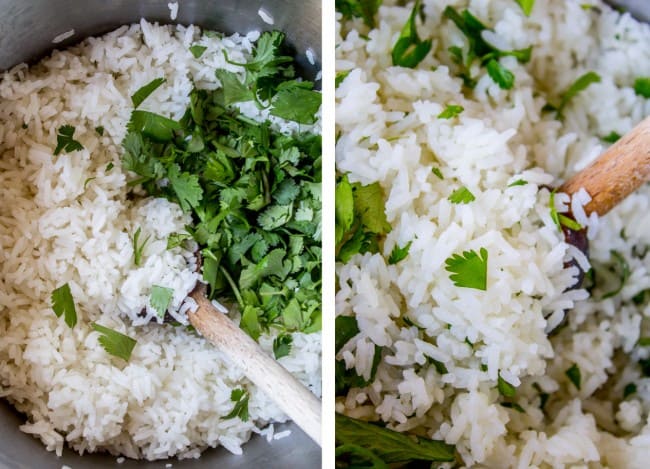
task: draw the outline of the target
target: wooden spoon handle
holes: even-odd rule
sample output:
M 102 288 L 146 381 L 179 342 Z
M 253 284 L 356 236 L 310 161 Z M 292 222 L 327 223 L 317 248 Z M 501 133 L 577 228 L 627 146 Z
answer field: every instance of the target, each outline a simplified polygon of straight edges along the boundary
M 650 180 L 650 116 L 615 143 L 594 162 L 588 167 L 575 175 L 561 186 L 559 191 L 571 195 L 584 188 L 593 199 L 584 207 L 587 215 L 595 212 L 600 216 L 604 215 L 643 183 Z
M 205 286 L 199 285 L 190 295 L 199 305 L 197 312 L 188 314 L 190 323 L 207 339 L 245 371 L 243 373 L 269 397 L 302 429 L 317 443 L 321 445 L 321 401 L 299 381 L 276 361 L 267 355 L 255 341 L 230 320 L 227 315 L 217 311 L 205 295 Z

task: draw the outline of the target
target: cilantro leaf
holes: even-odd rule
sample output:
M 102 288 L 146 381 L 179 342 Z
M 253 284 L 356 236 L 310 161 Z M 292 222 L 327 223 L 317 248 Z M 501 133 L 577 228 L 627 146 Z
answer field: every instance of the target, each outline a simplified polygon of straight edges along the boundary
M 621 135 L 614 131 L 612 131 L 607 135 L 600 138 L 605 142 L 610 143 L 614 143 L 620 139 Z
M 525 410 L 518 403 L 512 402 L 501 402 L 500 404 L 501 406 L 506 408 L 510 408 L 520 413 L 525 413 Z
M 57 135 L 57 144 L 53 154 L 56 156 L 62 151 L 69 152 L 82 150 L 84 148 L 78 140 L 74 140 L 73 136 L 75 131 L 75 127 L 68 125 L 64 125 L 58 128 Z
M 307 88 L 304 84 L 306 82 L 289 82 L 279 88 L 276 94 L 271 101 L 272 106 L 271 111 L 272 115 L 303 124 L 314 124 L 316 121 L 316 114 L 321 105 L 322 98 L 321 93 Z
M 335 76 L 335 89 L 339 87 L 339 86 L 347 77 L 350 74 L 351 70 L 347 70 L 345 71 L 337 72 Z
M 413 241 L 409 241 L 405 246 L 401 248 L 397 245 L 395 245 L 389 257 L 388 262 L 389 265 L 393 265 L 396 264 L 407 257 L 409 252 L 410 247 Z
M 583 228 L 580 224 L 573 219 L 566 215 L 557 212 L 555 205 L 555 189 L 550 193 L 549 204 L 550 214 L 551 218 L 561 232 L 563 226 L 574 231 L 578 231 Z
M 249 417 L 248 407 L 249 399 L 249 393 L 243 389 L 232 389 L 230 400 L 236 403 L 230 413 L 223 417 L 225 419 L 238 418 L 244 422 L 248 421 Z
M 498 389 L 500 394 L 506 397 L 511 398 L 515 396 L 516 392 L 516 388 L 511 384 L 505 380 L 501 376 L 499 372 L 498 379 Z
M 137 342 L 135 339 L 94 322 L 92 324 L 92 329 L 100 333 L 98 340 L 107 353 L 122 359 L 128 361 Z
M 188 233 L 171 233 L 168 238 L 166 249 L 169 250 L 182 245 L 186 241 L 192 239 L 192 235 Z
M 635 80 L 634 85 L 634 90 L 636 94 L 650 100 L 650 77 L 640 77 Z
M 581 373 L 580 369 L 577 364 L 574 363 L 570 368 L 565 371 L 565 374 L 573 384 L 577 390 L 581 390 Z
M 336 242 L 337 244 L 341 242 L 345 233 L 351 229 L 354 219 L 354 199 L 352 187 L 347 178 L 347 176 L 343 176 L 339 182 L 337 182 L 335 190 L 335 216 Z
M 104 127 L 102 126 L 98 126 L 94 128 L 96 132 L 99 136 L 103 136 L 104 132 Z
M 479 289 L 485 291 L 487 286 L 487 274 L 488 252 L 485 248 L 481 248 L 479 254 L 472 250 L 464 251 L 461 255 L 455 254 L 446 260 L 446 270 L 451 273 L 450 278 L 455 286 L 469 288 Z
M 368 452 L 375 458 L 382 462 L 382 465 L 376 464 L 372 466 L 377 468 L 384 467 L 392 463 L 402 463 L 412 461 L 427 461 L 426 467 L 430 466 L 429 462 L 455 461 L 455 450 L 453 445 L 449 445 L 441 441 L 433 440 L 429 438 L 419 438 L 412 435 L 401 433 L 376 425 L 347 417 L 341 414 L 337 413 L 335 417 L 335 438 L 339 445 L 336 451 L 337 457 L 343 456 L 353 448 L 361 448 Z
M 530 16 L 531 13 L 535 2 L 535 0 L 516 0 L 516 1 L 520 6 L 522 10 L 526 16 Z
M 159 87 L 166 82 L 166 79 L 162 77 L 153 80 L 136 91 L 131 97 L 134 108 L 136 108 Z
M 650 346 L 650 337 L 640 337 L 637 342 L 637 345 L 645 347 L 646 346 Z
M 127 125 L 127 131 L 140 133 L 148 137 L 157 142 L 169 142 L 174 136 L 174 132 L 180 131 L 181 127 L 179 123 L 173 120 L 151 112 L 139 110 L 132 111 L 130 120 Z
M 77 314 L 73 298 L 70 289 L 69 284 L 65 283 L 53 291 L 51 295 L 52 308 L 58 318 L 63 315 L 65 323 L 72 329 L 77 324 Z
M 507 186 L 507 187 L 511 187 L 522 186 L 526 185 L 529 183 L 525 180 L 523 179 L 519 179 L 515 181 L 514 181 Z
M 235 73 L 222 69 L 217 69 L 215 73 L 222 86 L 224 94 L 224 101 L 226 105 L 230 105 L 234 103 L 250 101 L 254 99 L 254 94 L 245 84 L 241 82 Z
M 378 182 L 373 184 L 365 185 L 354 184 L 354 194 L 355 211 L 364 227 L 373 233 L 380 234 L 385 234 L 389 232 L 391 228 L 387 221 L 385 210 L 383 190 Z
M 153 309 L 157 312 L 159 317 L 162 318 L 164 317 L 171 302 L 173 297 L 174 291 L 173 289 L 156 285 L 152 285 L 149 301 Z
M 140 245 L 139 241 L 141 234 L 141 226 L 136 231 L 133 236 L 133 241 L 134 263 L 138 267 L 141 263 L 143 252 L 145 247 L 150 238 L 150 235 L 145 238 Z
M 200 58 L 207 49 L 207 46 L 204 46 L 196 44 L 191 46 L 190 45 L 189 49 L 192 54 L 196 59 Z
M 342 14 L 344 18 L 348 19 L 352 17 L 360 17 L 368 27 L 373 28 L 375 27 L 375 16 L 383 0 L 336 0 L 335 4 L 336 10 Z
M 510 89 L 513 87 L 515 79 L 513 73 L 508 70 L 504 67 L 495 59 L 491 59 L 486 66 L 487 71 L 489 75 L 496 84 L 502 89 Z
M 444 177 L 440 169 L 436 167 L 432 167 L 432 173 L 437 176 L 440 180 L 444 180 Z
M 625 387 L 623 393 L 623 399 L 625 399 L 631 395 L 635 394 L 637 391 L 637 385 L 634 383 L 628 383 Z
M 591 71 L 582 75 L 574 81 L 574 83 L 562 94 L 559 105 L 555 106 L 549 103 L 543 109 L 542 111 L 555 110 L 558 118 L 562 117 L 564 109 L 573 97 L 574 97 L 593 83 L 601 82 L 601 78 L 596 72 Z
M 279 334 L 274 340 L 273 345 L 274 357 L 277 359 L 288 356 L 291 350 L 293 339 L 292 335 L 288 334 Z
M 465 187 L 461 187 L 450 194 L 448 198 L 449 201 L 455 204 L 466 204 L 475 200 L 475 196 Z
M 449 119 L 457 116 L 464 110 L 463 106 L 450 104 L 445 107 L 445 109 L 436 117 L 443 119 Z
M 182 209 L 187 212 L 193 207 L 197 207 L 203 196 L 203 191 L 199 183 L 197 175 L 190 174 L 186 172 L 181 172 L 180 167 L 175 164 L 170 167 L 167 174 L 170 184 L 176 195 L 178 201 Z
M 416 0 L 413 9 L 409 18 L 403 27 L 399 37 L 392 50 L 392 62 L 394 66 L 400 66 L 410 68 L 414 68 L 422 61 L 432 48 L 432 39 L 423 41 L 418 37 L 416 25 L 416 17 L 420 9 L 420 0 Z

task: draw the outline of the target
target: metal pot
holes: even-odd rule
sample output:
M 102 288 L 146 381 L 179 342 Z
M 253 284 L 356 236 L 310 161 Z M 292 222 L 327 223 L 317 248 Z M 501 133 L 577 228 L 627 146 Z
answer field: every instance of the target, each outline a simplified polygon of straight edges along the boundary
M 141 17 L 162 23 L 171 23 L 168 0 L 113 0 L 109 2 L 100 0 L 0 0 L 0 71 L 22 62 L 33 62 L 51 51 L 55 47 L 51 39 L 74 28 L 75 35 L 55 46 L 64 48 L 89 36 L 101 35 L 121 25 L 137 22 Z M 176 469 L 202 468 L 206 467 L 239 468 L 261 467 L 265 468 L 320 467 L 321 449 L 293 424 L 278 426 L 278 430 L 292 429 L 292 436 L 268 444 L 263 438 L 255 437 L 244 447 L 244 455 L 236 456 L 221 448 L 207 450 L 200 459 L 147 462 L 128 460 L 118 465 L 116 457 L 105 454 L 88 454 L 81 456 L 67 449 L 61 458 L 45 450 L 41 442 L 29 435 L 20 432 L 18 428 L 26 419 L 5 402 L 0 403 L 0 468 L 61 468 L 64 464 L 73 468 L 118 468 L 159 469 L 169 462 Z M 183 24 L 195 24 L 205 28 L 226 33 L 279 29 L 287 34 L 288 43 L 294 47 L 299 70 L 306 78 L 313 79 L 320 68 L 321 36 L 321 4 L 319 0 L 266 0 L 254 1 L 221 0 L 217 1 L 180 0 L 176 22 Z M 260 6 L 274 18 L 274 25 L 266 24 L 258 14 Z M 317 62 L 311 65 L 304 53 L 310 47 Z

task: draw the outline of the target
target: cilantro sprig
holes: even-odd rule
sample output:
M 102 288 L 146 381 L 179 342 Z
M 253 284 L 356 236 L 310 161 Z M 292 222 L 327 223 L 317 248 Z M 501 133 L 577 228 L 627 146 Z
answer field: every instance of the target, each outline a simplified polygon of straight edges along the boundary
M 485 66 L 489 76 L 503 89 L 512 89 L 515 79 L 514 74 L 500 63 L 499 58 L 507 56 L 513 56 L 521 63 L 526 63 L 531 59 L 532 47 L 515 50 L 501 50 L 487 42 L 483 37 L 483 32 L 489 28 L 468 10 L 460 12 L 448 5 L 443 12 L 445 17 L 452 21 L 468 40 L 468 51 L 464 58 L 462 48 L 454 45 L 449 49 L 449 53 L 460 68 L 460 74 L 466 86 L 473 88 L 476 84 L 476 79 L 470 75 L 470 69 L 473 62 L 478 59 L 481 65 Z
M 392 50 L 392 65 L 410 68 L 416 67 L 424 58 L 428 54 L 432 47 L 432 39 L 421 40 L 417 34 L 416 21 L 416 17 L 420 11 L 421 7 L 421 0 L 416 0 L 409 18 L 402 29 L 399 37 Z
M 230 413 L 223 417 L 225 419 L 239 418 L 241 420 L 245 422 L 249 419 L 248 405 L 249 401 L 249 394 L 246 390 L 239 388 L 231 391 L 230 400 L 235 403 Z

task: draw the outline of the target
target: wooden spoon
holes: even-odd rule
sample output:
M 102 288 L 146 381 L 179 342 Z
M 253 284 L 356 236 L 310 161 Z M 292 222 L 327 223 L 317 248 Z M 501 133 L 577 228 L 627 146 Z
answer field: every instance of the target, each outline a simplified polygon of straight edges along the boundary
M 206 286 L 198 282 L 196 288 L 188 295 L 196 301 L 198 308 L 194 313 L 188 312 L 189 321 L 197 331 L 243 369 L 245 375 L 263 392 L 273 400 L 283 412 L 287 415 L 318 444 L 321 445 L 321 401 L 275 360 L 267 355 L 255 341 L 230 320 L 228 316 L 218 311 L 206 296 Z
M 583 208 L 587 216 L 594 212 L 603 217 L 608 212 L 642 184 L 650 179 L 650 117 L 647 117 L 632 130 L 607 149 L 602 155 L 589 166 L 564 183 L 558 190 L 571 196 L 584 188 L 593 199 Z M 561 226 L 566 242 L 578 248 L 588 257 L 589 249 L 586 229 L 576 230 Z M 585 273 L 576 261 L 572 259 L 567 265 L 578 267 L 578 274 L 575 284 L 570 288 L 579 288 L 584 278 Z
M 575 175 L 561 186 L 558 192 L 562 192 L 572 195 L 583 188 L 588 192 L 592 199 L 584 208 L 587 217 L 595 211 L 600 217 L 608 212 L 642 184 L 650 179 L 650 117 L 648 117 L 615 143 L 588 167 Z

